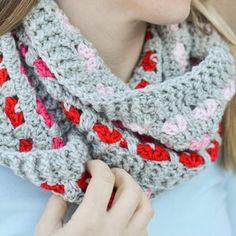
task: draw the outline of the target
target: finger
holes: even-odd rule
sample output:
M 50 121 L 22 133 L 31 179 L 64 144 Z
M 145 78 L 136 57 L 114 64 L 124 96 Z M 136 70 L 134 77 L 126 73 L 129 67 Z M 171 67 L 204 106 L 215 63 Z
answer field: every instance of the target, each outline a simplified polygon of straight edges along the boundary
M 142 198 L 138 207 L 137 208 L 130 221 L 128 224 L 128 229 L 130 229 L 132 231 L 140 232 L 147 227 L 150 221 L 154 215 L 154 211 L 151 204 L 150 200 L 148 198 L 145 193 L 143 193 Z
M 112 168 L 112 172 L 114 173 L 115 177 L 115 185 L 117 189 L 114 200 L 113 199 L 112 207 L 109 211 L 108 213 L 112 218 L 116 218 L 121 227 L 122 227 L 126 226 L 138 206 L 142 196 L 142 191 L 140 187 L 126 171 L 122 169 L 118 168 Z
M 80 211 L 87 211 L 89 210 L 93 212 L 93 214 L 98 214 L 101 218 L 101 214 L 105 214 L 109 200 L 111 196 L 115 181 L 115 178 L 108 165 L 107 165 L 103 162 L 99 160 L 91 160 L 86 163 L 86 165 L 87 169 L 90 173 L 92 177 L 90 181 L 86 190 L 84 198 L 80 206 L 79 206 L 74 214 L 74 217 L 77 217 L 77 215 L 81 215 Z
M 49 199 L 46 206 L 38 223 L 36 227 L 38 231 L 44 231 L 46 235 L 46 233 L 51 233 L 60 228 L 63 226 L 64 220 L 65 215 L 68 208 L 68 203 L 62 199 L 63 198 L 54 194 L 49 198 Z
M 144 236 L 148 236 L 148 231 L 146 230 L 143 232 L 144 233 L 140 235 Z

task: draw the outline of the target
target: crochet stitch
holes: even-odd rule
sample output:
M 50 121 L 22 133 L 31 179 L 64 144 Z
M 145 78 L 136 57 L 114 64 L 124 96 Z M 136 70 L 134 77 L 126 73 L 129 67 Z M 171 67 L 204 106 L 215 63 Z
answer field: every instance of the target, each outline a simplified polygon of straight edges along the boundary
M 111 167 L 125 168 L 152 198 L 161 192 L 191 178 L 216 160 L 221 142 L 219 127 L 226 105 L 235 93 L 235 73 L 234 60 L 227 45 L 215 31 L 209 36 L 187 21 L 175 26 L 160 26 L 148 24 L 143 51 L 128 84 L 122 81 L 113 74 L 105 64 L 92 44 L 81 33 L 78 29 L 71 25 L 63 12 L 53 0 L 40 0 L 23 21 L 14 31 L 7 33 L 0 38 L 0 117 L 1 121 L 0 126 L 0 164 L 12 169 L 16 175 L 27 179 L 36 185 L 61 195 L 66 201 L 80 203 L 91 175 L 85 171 L 85 162 L 92 159 L 99 159 L 104 161 Z

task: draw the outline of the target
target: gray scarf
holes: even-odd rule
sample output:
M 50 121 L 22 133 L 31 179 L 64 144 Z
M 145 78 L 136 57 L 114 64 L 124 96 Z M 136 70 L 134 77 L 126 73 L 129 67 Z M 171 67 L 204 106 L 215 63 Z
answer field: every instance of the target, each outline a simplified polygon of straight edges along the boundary
M 12 169 L 16 175 L 27 179 L 36 185 L 61 195 L 66 201 L 80 203 L 87 186 L 90 175 L 85 170 L 85 162 L 91 159 L 99 159 L 105 162 L 111 167 L 120 167 L 130 173 L 143 189 L 154 197 L 161 192 L 191 178 L 216 160 L 221 142 L 219 127 L 226 105 L 235 93 L 235 75 L 234 60 L 227 45 L 214 30 L 208 35 L 187 21 L 178 25 L 166 26 L 148 25 L 143 49 L 136 67 L 133 72 L 129 82 L 125 83 L 114 75 L 105 64 L 95 47 L 80 33 L 79 29 L 73 27 L 55 1 L 47 0 L 40 0 L 23 21 L 13 32 L 7 33 L 0 38 L 0 120 L 0 164 Z

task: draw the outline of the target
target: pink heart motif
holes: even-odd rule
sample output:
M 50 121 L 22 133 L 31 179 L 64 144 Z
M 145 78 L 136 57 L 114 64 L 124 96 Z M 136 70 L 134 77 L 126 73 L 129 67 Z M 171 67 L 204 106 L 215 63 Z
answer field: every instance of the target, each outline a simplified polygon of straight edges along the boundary
M 203 103 L 196 107 L 193 111 L 193 117 L 196 119 L 202 120 L 206 120 L 215 115 L 215 113 L 217 109 L 218 105 L 216 101 L 217 100 L 212 99 L 208 99 L 203 102 Z
M 161 130 L 161 132 L 165 133 L 169 135 L 176 135 L 185 131 L 187 127 L 187 122 L 185 118 L 181 115 L 179 114 L 172 118 L 170 119 L 165 122 Z
M 173 24 L 169 26 L 169 28 L 172 32 L 176 32 L 180 29 L 179 28 L 178 24 Z
M 207 147 L 211 142 L 210 136 L 208 134 L 204 134 L 201 139 L 202 140 L 192 140 L 189 146 L 189 149 L 192 151 L 198 151 Z
M 39 97 L 36 97 L 36 106 L 37 104 L 36 112 L 42 116 L 46 125 L 50 128 L 52 127 L 54 123 L 54 119 L 52 115 L 53 114 L 50 114 L 47 110 L 45 106 Z
M 138 132 L 140 134 L 144 134 L 148 131 L 143 127 L 142 127 L 135 123 L 132 123 L 128 125 L 128 128 L 132 130 L 134 132 Z
M 112 87 L 108 86 L 104 86 L 104 84 L 100 83 L 99 82 L 96 86 L 97 91 L 102 95 L 105 96 L 112 96 L 114 93 L 114 91 Z
M 150 188 L 148 189 L 144 192 L 148 198 L 149 200 L 153 192 Z
M 187 53 L 185 49 L 184 44 L 180 42 L 177 42 L 173 51 L 174 59 L 175 57 L 176 63 L 177 61 L 180 67 L 183 71 L 185 70 L 188 64 L 188 60 Z
M 229 101 L 231 100 L 235 93 L 236 92 L 235 79 L 231 80 L 233 81 L 230 81 L 229 85 L 224 89 L 223 90 L 223 95 L 226 100 Z
M 84 59 L 83 61 L 83 65 L 85 66 L 87 70 L 91 72 L 92 71 L 96 68 L 97 64 L 96 59 L 96 54 L 95 49 L 92 48 L 86 45 L 85 43 L 81 42 L 77 47 L 78 54 Z
M 65 144 L 63 139 L 62 138 L 57 136 L 58 137 L 54 137 L 52 140 L 52 148 L 54 149 L 58 149 L 64 147 Z

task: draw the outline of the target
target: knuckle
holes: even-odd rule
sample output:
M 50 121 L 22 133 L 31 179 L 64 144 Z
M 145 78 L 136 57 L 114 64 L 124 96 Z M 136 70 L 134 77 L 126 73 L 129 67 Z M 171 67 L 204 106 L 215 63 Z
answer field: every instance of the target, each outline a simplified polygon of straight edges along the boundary
M 135 196 L 139 199 L 141 199 L 143 192 L 141 188 L 138 184 L 134 183 L 132 185 L 132 191 Z
M 96 169 L 100 170 L 100 169 L 104 170 L 103 169 L 109 168 L 107 164 L 101 160 L 97 159 L 98 160 L 91 160 L 91 165 L 93 165 Z
M 115 180 L 115 178 L 113 174 L 108 170 L 104 170 L 101 174 L 101 177 L 103 181 L 109 183 L 110 184 L 114 184 Z
M 95 166 L 97 173 L 101 177 L 103 181 L 110 183 L 112 183 L 113 184 L 115 180 L 115 177 L 112 172 L 108 165 L 104 162 L 100 160 L 94 160 L 93 163 L 94 167 Z
M 118 178 L 123 176 L 124 177 L 129 177 L 128 173 L 124 170 L 125 169 L 114 167 L 116 168 L 111 168 L 112 173 L 116 176 L 118 177 Z

